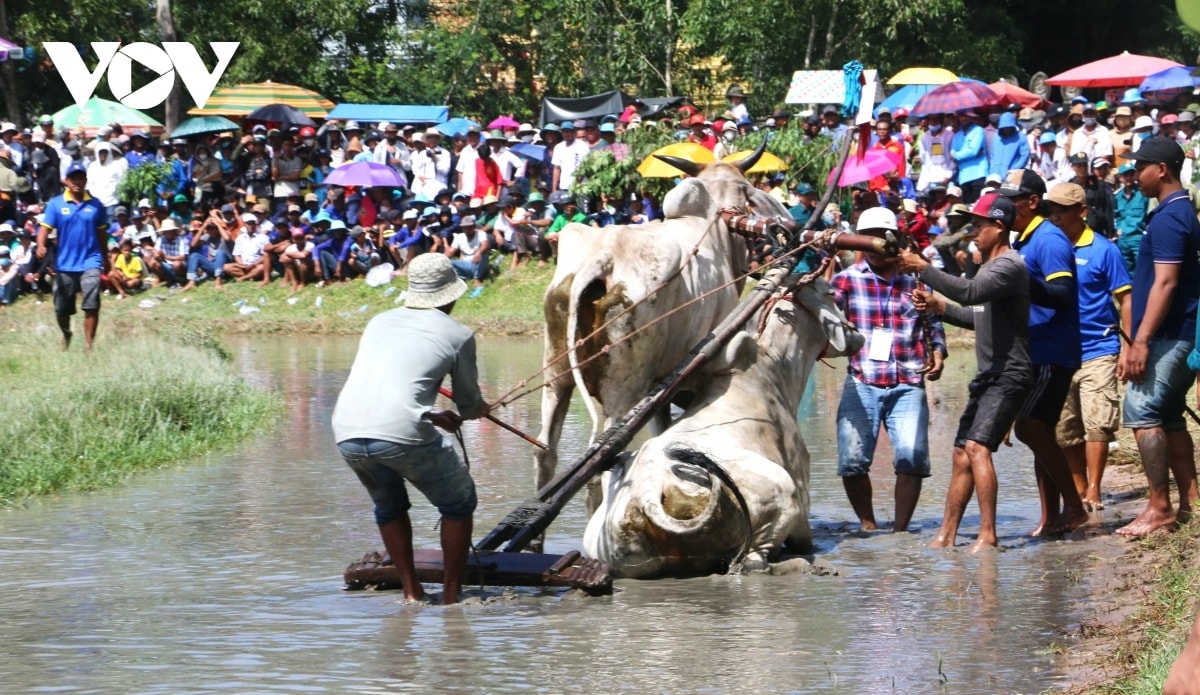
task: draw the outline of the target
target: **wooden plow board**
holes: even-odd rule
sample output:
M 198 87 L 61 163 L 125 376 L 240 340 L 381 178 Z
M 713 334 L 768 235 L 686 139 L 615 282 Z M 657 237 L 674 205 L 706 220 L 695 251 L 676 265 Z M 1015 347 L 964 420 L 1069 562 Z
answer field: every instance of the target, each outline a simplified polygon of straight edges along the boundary
M 567 587 L 579 589 L 591 595 L 606 595 L 612 593 L 612 579 L 610 567 L 601 561 L 583 557 L 578 551 L 573 550 L 564 555 L 486 551 L 470 552 L 463 578 L 463 585 Z M 401 589 L 400 575 L 389 558 L 377 552 L 370 552 L 346 568 L 344 578 L 348 591 L 372 588 L 382 590 Z M 436 549 L 418 549 L 413 552 L 418 581 L 440 584 L 443 580 L 443 553 Z

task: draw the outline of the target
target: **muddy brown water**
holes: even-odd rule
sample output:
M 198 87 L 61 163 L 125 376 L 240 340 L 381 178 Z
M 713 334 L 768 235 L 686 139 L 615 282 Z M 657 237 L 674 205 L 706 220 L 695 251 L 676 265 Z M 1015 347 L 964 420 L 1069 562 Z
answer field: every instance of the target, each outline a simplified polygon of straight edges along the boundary
M 972 558 L 963 551 L 979 520 L 972 503 L 957 552 L 924 549 L 941 519 L 953 432 L 972 366 L 961 350 L 953 356 L 945 379 L 932 387 L 934 476 L 927 481 L 911 534 L 857 534 L 836 473 L 835 411 L 845 370 L 819 366 L 799 414 L 812 455 L 812 512 L 820 558 L 839 568 L 839 576 L 719 576 L 687 580 L 618 581 L 613 597 L 585 598 L 568 593 L 471 587 L 470 604 L 449 609 L 400 605 L 397 593 L 341 592 L 340 575 L 347 563 L 379 545 L 367 496 L 333 448 L 329 416 L 357 345 L 352 338 L 254 338 L 229 339 L 245 377 L 284 392 L 288 409 L 279 427 L 255 441 L 197 463 L 142 475 L 119 489 L 43 499 L 0 513 L 0 685 L 4 692 L 191 693 L 228 692 L 657 692 L 1034 693 L 1066 685 L 1060 648 L 1087 605 L 1089 558 L 1114 552 L 1110 539 L 1034 542 L 1024 539 L 1038 512 L 1028 451 L 1019 446 L 999 452 L 1001 552 Z M 532 457 L 529 445 L 487 423 L 469 423 L 465 431 L 480 496 L 476 538 L 532 491 Z M 481 372 L 486 392 L 495 395 L 538 368 L 540 340 L 481 338 Z M 579 547 L 586 519 L 577 499 L 552 527 L 546 548 L 553 553 Z M 413 509 L 418 546 L 436 546 L 435 513 L 422 498 Z M 581 452 L 590 426 L 578 402 L 567 423 L 564 452 Z M 890 464 L 876 464 L 876 511 L 881 523 L 891 519 Z M 531 397 L 500 414 L 519 427 L 536 433 L 538 402 Z M 891 461 L 884 445 L 879 461 Z

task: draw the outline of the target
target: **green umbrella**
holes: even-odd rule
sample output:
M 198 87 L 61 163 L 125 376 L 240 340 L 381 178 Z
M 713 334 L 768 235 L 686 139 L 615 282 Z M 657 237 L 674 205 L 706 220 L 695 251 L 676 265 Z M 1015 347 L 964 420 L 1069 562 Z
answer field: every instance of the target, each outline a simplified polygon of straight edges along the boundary
M 202 116 L 186 119 L 171 133 L 170 138 L 186 138 L 206 134 L 238 130 L 238 125 L 229 119 L 218 116 Z
M 55 125 L 73 129 L 82 128 L 88 136 L 94 135 L 96 130 L 103 126 L 115 123 L 126 129 L 142 129 L 161 128 L 162 124 L 138 110 L 132 109 L 114 101 L 93 97 L 82 106 L 71 105 L 51 115 Z

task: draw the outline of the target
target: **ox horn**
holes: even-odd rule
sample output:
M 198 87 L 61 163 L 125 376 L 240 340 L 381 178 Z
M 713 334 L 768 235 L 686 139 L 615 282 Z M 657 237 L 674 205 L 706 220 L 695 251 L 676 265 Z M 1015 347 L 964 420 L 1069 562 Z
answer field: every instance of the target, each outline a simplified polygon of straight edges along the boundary
M 655 154 L 654 156 L 668 164 L 684 172 L 688 175 L 694 177 L 699 175 L 704 169 L 705 165 L 676 156 Z
M 742 172 L 745 173 L 757 163 L 766 149 L 767 142 L 768 138 L 764 135 L 762 140 L 754 152 L 745 158 L 736 163 L 737 168 Z

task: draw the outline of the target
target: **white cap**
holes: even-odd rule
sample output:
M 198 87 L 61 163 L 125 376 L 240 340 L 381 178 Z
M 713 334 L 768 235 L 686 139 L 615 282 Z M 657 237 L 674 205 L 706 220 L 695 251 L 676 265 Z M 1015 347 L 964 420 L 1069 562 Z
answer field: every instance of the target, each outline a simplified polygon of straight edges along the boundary
M 142 198 L 139 202 L 137 207 L 142 208 L 151 208 L 152 206 L 150 202 L 147 198 Z
M 1152 129 L 1154 125 L 1153 119 L 1149 116 L 1142 115 L 1135 120 L 1133 130 Z
M 950 184 L 946 190 L 947 196 L 953 196 L 962 197 L 962 191 L 960 187 L 956 185 Z
M 881 229 L 891 231 L 898 231 L 898 226 L 895 214 L 890 209 L 882 207 L 876 207 L 868 209 L 861 213 L 857 223 L 857 230 L 860 231 Z
M 722 128 L 722 132 L 729 131 L 737 132 L 737 126 L 732 120 L 728 120 L 724 122 Z
M 0 232 L 8 232 L 13 233 L 15 231 L 12 225 L 6 222 L 4 223 L 0 223 Z
M 405 211 L 402 217 L 403 220 L 418 219 L 419 215 L 418 211 L 414 208 L 410 208 Z
M 247 212 L 242 214 L 241 219 L 242 222 L 253 222 L 257 223 L 258 221 L 257 217 L 253 213 Z

